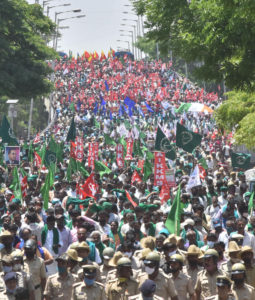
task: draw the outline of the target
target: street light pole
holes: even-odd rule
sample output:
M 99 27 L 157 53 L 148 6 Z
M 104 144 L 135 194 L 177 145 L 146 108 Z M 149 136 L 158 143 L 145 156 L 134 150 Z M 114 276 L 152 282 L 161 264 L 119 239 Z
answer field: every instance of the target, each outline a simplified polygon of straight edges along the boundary
M 128 49 L 130 52 L 130 42 L 129 41 L 121 40 L 117 40 L 117 42 L 126 42 L 128 45 Z
M 127 35 L 121 34 L 121 36 L 127 36 L 132 38 L 132 49 L 134 57 L 137 58 L 135 57 L 134 42 L 133 31 L 130 31 L 120 30 L 120 32 L 127 32 L 131 33 L 131 35 Z

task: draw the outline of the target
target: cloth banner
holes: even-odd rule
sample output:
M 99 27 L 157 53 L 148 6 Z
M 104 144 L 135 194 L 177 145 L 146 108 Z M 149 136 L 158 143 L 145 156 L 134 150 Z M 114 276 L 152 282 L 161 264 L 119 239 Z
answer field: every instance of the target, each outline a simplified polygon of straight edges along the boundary
M 166 176 L 165 171 L 166 167 L 165 162 L 165 153 L 163 152 L 154 152 L 154 186 L 162 186 L 166 181 Z

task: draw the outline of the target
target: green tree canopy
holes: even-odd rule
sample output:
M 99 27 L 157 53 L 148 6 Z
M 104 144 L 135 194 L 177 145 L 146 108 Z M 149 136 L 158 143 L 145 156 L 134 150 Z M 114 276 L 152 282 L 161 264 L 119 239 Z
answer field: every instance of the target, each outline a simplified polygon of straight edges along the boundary
M 24 0 L 1 0 L 0 3 L 0 97 L 5 96 L 15 98 L 35 97 L 49 93 L 52 88 L 52 83 L 46 78 L 52 71 L 48 65 L 47 60 L 54 58 L 56 55 L 55 51 L 47 46 L 45 42 L 44 37 L 48 36 L 53 34 L 55 26 L 48 18 L 44 16 L 41 6 L 36 4 L 30 5 Z
M 216 110 L 215 115 L 216 120 L 219 127 L 228 131 L 234 130 L 235 134 L 234 135 L 235 142 L 238 144 L 243 144 L 250 149 L 254 149 L 255 143 L 255 128 L 254 124 L 255 116 L 255 97 L 254 93 L 240 92 L 233 91 L 228 93 L 227 92 L 228 99 Z
M 198 78 L 210 81 L 213 80 L 219 82 L 224 79 L 229 88 L 234 88 L 251 90 L 255 90 L 255 36 L 254 32 L 255 24 L 255 2 L 251 0 L 235 1 L 237 0 L 193 0 L 189 1 L 185 0 L 138 0 L 134 2 L 134 6 L 138 14 L 144 14 L 146 18 L 147 35 L 150 39 L 165 42 L 169 41 L 174 54 L 180 56 L 188 62 L 203 62 L 196 67 L 196 74 Z

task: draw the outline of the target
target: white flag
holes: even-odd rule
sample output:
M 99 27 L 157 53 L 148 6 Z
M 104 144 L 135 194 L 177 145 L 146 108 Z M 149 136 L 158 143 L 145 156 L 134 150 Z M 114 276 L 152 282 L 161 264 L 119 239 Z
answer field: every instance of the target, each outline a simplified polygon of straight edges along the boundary
M 187 190 L 191 190 L 193 187 L 201 185 L 201 183 L 200 178 L 198 165 L 197 164 L 193 171 L 191 175 L 190 176 L 189 180 L 187 184 Z

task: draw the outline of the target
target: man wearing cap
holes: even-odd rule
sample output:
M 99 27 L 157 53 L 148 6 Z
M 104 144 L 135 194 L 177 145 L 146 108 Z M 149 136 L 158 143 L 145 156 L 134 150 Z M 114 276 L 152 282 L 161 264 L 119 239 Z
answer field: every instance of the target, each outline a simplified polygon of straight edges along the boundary
M 68 256 L 68 271 L 73 274 L 77 275 L 79 271 L 80 272 L 81 272 L 81 268 L 79 264 L 82 260 L 82 258 L 78 256 L 77 250 L 69 248 L 66 253 Z
M 245 283 L 245 279 L 246 275 L 245 272 L 246 270 L 244 265 L 240 263 L 239 263 L 232 265 L 231 279 L 234 281 L 233 290 L 237 300 L 254 300 L 255 298 L 255 291 L 253 287 Z
M 176 290 L 173 283 L 172 279 L 167 275 L 159 268 L 160 262 L 160 256 L 161 255 L 156 252 L 150 252 L 146 257 L 144 261 L 145 270 L 146 271 L 140 274 L 139 274 L 137 278 L 140 284 L 140 285 L 147 279 L 153 280 L 156 283 L 157 287 L 157 295 L 165 299 L 177 300 L 178 299 Z
M 216 280 L 217 291 L 217 295 L 210 297 L 206 297 L 205 300 L 236 300 L 236 299 L 233 293 L 232 294 L 231 285 L 232 283 L 228 276 L 218 276 Z
M 0 251 L 0 260 L 4 255 L 8 255 L 11 254 L 14 250 L 15 252 L 15 247 L 14 249 L 12 245 L 13 241 L 13 237 L 10 231 L 6 230 L 3 230 L 0 236 L 0 244 L 1 242 L 4 246 Z
M 195 298 L 194 285 L 193 287 L 191 278 L 182 272 L 182 269 L 184 261 L 182 256 L 178 254 L 175 254 L 170 257 L 170 270 L 171 274 L 170 276 L 172 279 L 176 290 L 178 295 L 178 299 L 181 300 L 186 300 L 191 299 L 189 300 L 194 300 Z
M 104 290 L 104 286 L 100 283 L 95 281 L 97 274 L 98 267 L 92 264 L 82 265 L 83 271 L 83 282 L 74 284 L 73 286 L 71 299 L 74 300 L 84 299 L 95 300 L 106 300 L 105 292 Z
M 231 274 L 232 266 L 236 263 L 240 262 L 240 256 L 241 250 L 235 241 L 231 241 L 229 242 L 228 253 L 229 259 L 225 262 L 222 263 L 220 267 L 222 271 L 224 271 L 230 278 Z
M 64 253 L 57 258 L 56 257 L 58 273 L 55 274 L 48 277 L 46 284 L 46 286 L 44 292 L 44 300 L 54 300 L 56 299 L 67 300 L 71 299 L 72 291 L 72 287 L 74 283 L 78 282 L 78 278 L 77 276 L 70 273 L 68 273 L 68 255 Z
M 36 256 L 36 242 L 33 240 L 29 239 L 25 244 L 24 246 L 24 250 L 26 258 L 24 260 L 24 271 L 28 273 L 32 278 L 34 282 L 35 292 L 35 300 L 41 300 L 42 294 L 44 290 L 46 282 L 46 270 L 45 265 L 43 259 L 40 258 Z
M 253 261 L 254 254 L 252 248 L 248 246 L 243 246 L 241 252 L 241 258 L 244 263 L 246 270 L 246 283 L 250 285 L 254 288 L 255 288 L 255 265 Z
M 15 272 L 9 272 L 4 275 L 4 280 L 6 288 L 6 289 L 0 292 L 0 299 L 7 300 L 15 300 L 15 292 L 18 286 L 17 284 L 18 284 L 17 276 Z
M 103 251 L 102 255 L 103 257 L 103 265 L 100 266 L 100 270 L 101 280 L 104 285 L 106 283 L 106 279 L 109 272 L 115 268 L 109 265 L 109 263 L 110 259 L 114 256 L 114 252 L 113 248 L 109 247 L 106 247 Z
M 120 299 L 127 300 L 129 296 L 132 296 L 137 294 L 138 290 L 138 283 L 135 279 L 131 278 L 133 273 L 132 270 L 131 265 L 131 261 L 130 259 L 126 257 L 121 257 L 117 262 L 117 278 L 114 279 L 107 282 L 106 287 L 106 294 L 108 299 L 111 300 L 118 300 Z
M 194 245 L 190 245 L 186 254 L 187 258 L 187 263 L 183 268 L 183 273 L 191 277 L 193 287 L 195 287 L 195 286 L 197 279 L 198 273 L 203 269 L 202 267 L 198 265 L 199 260 L 198 258 L 201 254 L 201 252 L 199 248 Z
M 131 296 L 127 299 L 130 300 L 142 300 L 146 299 L 155 300 L 162 300 L 164 299 L 160 297 L 156 295 L 155 295 L 157 288 L 155 282 L 149 279 L 146 279 L 143 284 L 140 286 L 139 291 L 140 289 L 140 294 L 133 296 Z
M 216 295 L 216 280 L 217 276 L 225 275 L 223 271 L 222 270 L 218 270 L 217 265 L 219 256 L 217 251 L 213 249 L 208 249 L 205 253 L 203 257 L 204 263 L 204 270 L 200 271 L 198 274 L 197 282 L 196 283 L 195 290 L 197 298 L 197 300 L 203 300 L 207 297 L 211 296 Z

